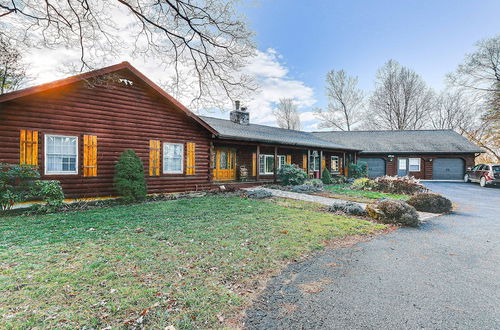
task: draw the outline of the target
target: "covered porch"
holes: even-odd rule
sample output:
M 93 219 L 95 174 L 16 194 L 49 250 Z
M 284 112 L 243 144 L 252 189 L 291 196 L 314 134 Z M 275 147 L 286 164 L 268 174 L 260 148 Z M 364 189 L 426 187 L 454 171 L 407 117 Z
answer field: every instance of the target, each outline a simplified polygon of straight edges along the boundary
M 293 164 L 307 172 L 309 178 L 321 178 L 321 174 L 326 167 L 332 175 L 347 175 L 347 164 L 356 161 L 356 152 L 351 151 L 321 148 L 311 148 L 273 144 L 236 141 L 218 140 L 213 143 L 211 150 L 211 177 L 214 183 L 227 183 L 278 182 L 277 172 L 279 168 L 286 164 Z

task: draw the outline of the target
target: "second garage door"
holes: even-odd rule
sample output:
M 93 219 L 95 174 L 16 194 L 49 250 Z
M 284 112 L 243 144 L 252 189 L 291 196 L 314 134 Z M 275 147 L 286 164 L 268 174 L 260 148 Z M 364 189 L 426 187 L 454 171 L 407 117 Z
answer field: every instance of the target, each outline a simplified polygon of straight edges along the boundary
M 433 165 L 433 180 L 462 180 L 464 176 L 464 161 L 459 158 L 439 158 L 434 160 Z
M 368 165 L 368 176 L 371 177 L 377 177 L 384 176 L 386 173 L 386 169 L 385 160 L 381 158 L 359 158 L 359 161 L 363 161 L 367 163 Z

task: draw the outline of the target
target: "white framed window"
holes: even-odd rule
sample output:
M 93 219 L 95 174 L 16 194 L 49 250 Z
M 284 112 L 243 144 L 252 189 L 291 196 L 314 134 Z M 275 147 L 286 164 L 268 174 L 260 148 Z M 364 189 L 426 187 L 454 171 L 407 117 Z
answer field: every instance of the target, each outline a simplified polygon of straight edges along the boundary
M 319 171 L 320 169 L 320 156 L 310 155 L 309 162 L 310 166 L 310 170 L 315 171 Z
M 331 156 L 331 171 L 334 173 L 339 173 L 339 156 Z
M 412 172 L 418 172 L 422 169 L 420 167 L 421 163 L 421 159 L 419 158 L 409 158 L 409 171 Z
M 264 175 L 270 175 L 274 174 L 274 155 L 268 155 L 263 154 L 259 155 L 259 174 Z M 278 155 L 277 158 L 278 160 L 277 169 L 281 168 L 282 166 L 286 164 L 286 156 L 284 155 Z
M 70 174 L 78 174 L 78 137 L 74 136 L 50 135 L 45 135 L 45 174 L 59 174 L 63 175 Z
M 184 165 L 184 144 L 180 143 L 163 143 L 163 174 L 182 174 Z
M 405 158 L 399 158 L 398 161 L 398 169 L 401 170 L 406 170 L 407 168 L 407 159 Z

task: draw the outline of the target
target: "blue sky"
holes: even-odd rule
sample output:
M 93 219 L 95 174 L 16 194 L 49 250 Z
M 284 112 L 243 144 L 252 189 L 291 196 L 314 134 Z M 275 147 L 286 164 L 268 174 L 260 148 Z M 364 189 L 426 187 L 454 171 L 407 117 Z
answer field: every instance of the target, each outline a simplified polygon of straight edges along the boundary
M 473 51 L 475 41 L 500 34 L 500 1 L 385 1 L 279 0 L 261 0 L 255 4 L 241 6 L 256 34 L 257 45 L 260 50 L 271 48 L 281 55 L 280 63 L 288 69 L 287 79 L 302 81 L 307 86 L 312 88 L 317 103 L 310 107 L 303 107 L 301 111 L 310 111 L 313 106 L 325 106 L 326 102 L 324 95 L 324 79 L 326 72 L 332 69 L 345 69 L 351 74 L 359 77 L 359 86 L 368 92 L 372 89 L 376 70 L 386 61 L 392 58 L 413 69 L 422 76 L 429 85 L 438 90 L 444 87 L 444 75 L 453 70 L 462 61 L 465 53 Z
M 443 89 L 445 73 L 452 72 L 463 59 L 465 54 L 474 50 L 474 42 L 500 34 L 500 0 L 471 1 L 383 0 L 372 1 L 352 0 L 241 0 L 239 10 L 248 17 L 249 24 L 256 33 L 257 53 L 244 70 L 255 77 L 261 88 L 260 92 L 241 100 L 249 107 L 252 122 L 276 125 L 272 112 L 280 98 L 289 97 L 295 100 L 301 113 L 302 128 L 306 130 L 316 130 L 318 124 L 313 111 L 315 107 L 325 107 L 324 81 L 327 71 L 344 69 L 350 74 L 359 77 L 359 85 L 369 96 L 377 69 L 390 59 L 394 59 L 418 72 L 430 86 L 438 90 Z M 30 72 L 35 78 L 32 84 L 50 81 L 68 75 L 61 69 L 68 62 L 79 63 L 79 50 L 61 47 L 56 49 L 45 49 L 33 48 L 25 57 L 30 66 Z M 112 64 L 128 60 L 147 76 L 164 87 L 169 92 L 173 92 L 171 86 L 162 84 L 174 69 L 161 65 L 161 58 L 133 56 L 127 47 L 107 64 Z M 228 111 L 233 105 L 224 93 L 221 97 L 225 108 L 218 112 L 191 108 L 196 112 L 228 119 Z M 184 89 L 180 95 L 172 94 L 189 107 L 190 91 Z M 116 18 L 121 22 L 133 22 L 131 15 Z M 124 33 L 123 37 L 130 41 L 130 37 Z M 125 15 L 119 11 L 115 15 Z

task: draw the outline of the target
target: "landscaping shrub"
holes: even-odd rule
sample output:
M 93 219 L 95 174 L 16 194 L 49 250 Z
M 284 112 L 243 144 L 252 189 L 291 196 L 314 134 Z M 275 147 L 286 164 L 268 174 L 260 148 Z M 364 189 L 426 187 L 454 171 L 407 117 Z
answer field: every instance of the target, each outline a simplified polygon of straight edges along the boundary
M 307 174 L 301 169 L 294 165 L 286 164 L 277 170 L 277 175 L 279 179 L 283 185 L 300 185 L 304 183 L 307 178 Z
M 319 179 L 313 179 L 311 180 L 306 180 L 304 184 L 295 186 L 292 187 L 291 191 L 301 193 L 311 193 L 323 191 L 323 182 Z
M 388 199 L 377 202 L 376 204 L 368 205 L 366 209 L 367 214 L 372 218 L 381 222 L 388 224 L 398 224 L 406 226 L 416 227 L 420 225 L 420 221 L 416 209 L 412 206 L 405 202 L 398 200 L 394 200 Z
M 365 215 L 366 213 L 364 209 L 360 204 L 352 202 L 342 202 L 338 201 L 340 202 L 335 202 L 329 207 L 329 211 L 334 212 L 340 212 L 351 215 L 359 215 L 357 216 Z
M 368 174 L 368 165 L 367 163 L 362 161 L 358 161 L 357 164 L 353 163 L 349 163 L 348 169 L 349 177 L 353 178 L 357 178 L 366 177 Z
M 362 190 L 377 190 L 378 186 L 376 182 L 372 179 L 368 178 L 359 178 L 353 181 L 352 188 Z
M 247 197 L 255 199 L 259 199 L 268 198 L 272 196 L 272 193 L 266 190 L 262 189 L 254 189 L 256 190 L 251 190 L 247 192 Z
M 377 186 L 378 191 L 395 194 L 403 194 L 412 195 L 429 191 L 425 186 L 419 183 L 419 181 L 412 177 L 404 176 L 406 177 L 398 177 L 384 176 L 374 179 Z
M 34 180 L 40 176 L 38 170 L 34 166 L 0 163 L 0 208 L 3 210 L 10 210 L 15 203 L 23 202 L 31 197 L 31 186 Z
M 321 179 L 324 185 L 325 184 L 332 184 L 332 178 L 330 172 L 327 168 L 325 168 L 322 173 Z
M 304 185 L 312 186 L 315 189 L 319 191 L 323 190 L 324 186 L 323 183 L 320 179 L 313 179 L 305 181 Z
M 115 187 L 119 195 L 123 196 L 124 199 L 128 201 L 139 201 L 145 199 L 147 191 L 144 173 L 143 163 L 133 150 L 126 150 L 121 155 L 115 167 L 115 175 L 114 177 Z
M 31 191 L 32 196 L 45 202 L 45 204 L 41 205 L 36 205 L 40 212 L 53 212 L 61 208 L 63 204 L 64 198 L 64 194 L 60 182 L 55 180 L 38 180 L 35 181 Z
M 344 184 L 348 182 L 348 178 L 344 176 L 339 175 L 335 175 L 331 177 L 332 183 L 333 184 Z
M 413 206 L 416 210 L 424 212 L 439 213 L 446 213 L 452 211 L 452 202 L 445 197 L 438 194 L 432 193 L 422 193 L 411 197 L 407 202 L 409 204 Z

